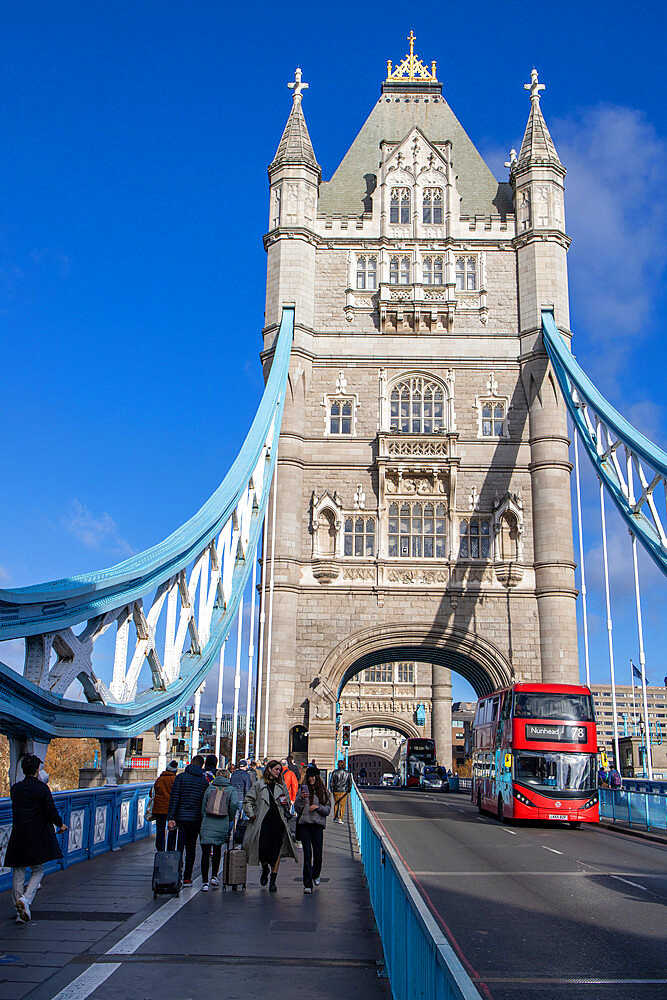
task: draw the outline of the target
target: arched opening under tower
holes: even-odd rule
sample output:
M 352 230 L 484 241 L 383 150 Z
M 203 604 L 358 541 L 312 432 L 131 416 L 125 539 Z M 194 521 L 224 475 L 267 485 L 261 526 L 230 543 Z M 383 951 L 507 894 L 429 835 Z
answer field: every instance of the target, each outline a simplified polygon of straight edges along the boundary
M 434 739 L 439 763 L 452 767 L 451 672 L 457 673 L 468 682 L 478 697 L 512 683 L 513 673 L 507 660 L 495 646 L 478 634 L 453 627 L 440 627 L 417 622 L 392 625 L 359 631 L 340 643 L 325 660 L 319 675 L 311 684 L 309 735 L 309 751 L 324 759 L 335 757 L 337 752 L 336 721 L 367 726 L 380 715 L 384 725 L 401 727 L 405 736 L 430 736 Z M 346 684 L 353 688 L 358 678 L 376 679 L 379 693 L 383 683 L 382 671 L 377 678 L 374 669 L 392 663 L 396 670 L 402 664 L 429 665 L 428 687 L 416 685 L 412 704 L 406 705 L 407 699 L 382 700 L 382 694 L 370 706 L 360 700 L 357 708 L 345 692 Z M 342 716 L 341 703 L 344 699 L 347 715 Z

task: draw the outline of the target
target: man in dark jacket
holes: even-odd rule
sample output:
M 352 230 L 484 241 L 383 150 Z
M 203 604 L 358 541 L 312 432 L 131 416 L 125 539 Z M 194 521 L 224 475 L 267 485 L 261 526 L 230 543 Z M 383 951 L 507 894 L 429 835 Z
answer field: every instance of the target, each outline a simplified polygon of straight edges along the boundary
M 13 898 L 18 922 L 27 923 L 31 918 L 30 906 L 43 877 L 45 863 L 63 857 L 53 827 L 58 826 L 60 833 L 67 830 L 57 810 L 50 789 L 38 778 L 41 762 L 37 755 L 29 754 L 20 762 L 25 778 L 13 785 L 10 791 L 12 806 L 12 829 L 5 856 L 5 866 L 13 868 Z M 26 867 L 31 869 L 30 882 L 25 886 Z
M 347 799 L 351 790 L 351 775 L 345 768 L 345 762 L 339 759 L 337 769 L 332 772 L 329 783 L 330 790 L 333 794 L 334 798 L 334 822 L 343 824 L 345 813 Z
M 209 784 L 203 769 L 205 762 L 203 756 L 197 754 L 183 772 L 178 774 L 174 780 L 170 795 L 167 817 L 169 831 L 178 828 L 178 836 L 177 849 L 182 853 L 185 848 L 184 886 L 192 885 L 192 874 L 195 860 L 197 841 L 202 820 L 202 801 Z
M 241 760 L 236 768 L 232 773 L 230 777 L 230 783 L 237 791 L 240 804 L 242 802 L 253 783 L 248 768 L 248 764 L 247 760 Z

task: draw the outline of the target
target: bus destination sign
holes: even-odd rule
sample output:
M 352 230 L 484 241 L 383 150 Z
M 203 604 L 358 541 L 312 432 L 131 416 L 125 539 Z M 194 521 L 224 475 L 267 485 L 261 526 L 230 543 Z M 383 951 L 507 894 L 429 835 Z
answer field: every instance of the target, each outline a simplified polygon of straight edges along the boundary
M 587 743 L 587 731 L 585 726 L 550 724 L 526 724 L 526 739 L 536 741 L 578 743 Z

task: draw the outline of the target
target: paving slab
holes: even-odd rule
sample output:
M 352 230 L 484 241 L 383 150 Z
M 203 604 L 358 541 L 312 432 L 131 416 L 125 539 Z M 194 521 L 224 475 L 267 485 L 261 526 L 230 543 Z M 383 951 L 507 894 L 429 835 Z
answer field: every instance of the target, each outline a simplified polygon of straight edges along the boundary
M 153 900 L 150 885 L 154 844 L 145 840 L 47 877 L 33 905 L 34 921 L 22 926 L 10 919 L 10 893 L 4 895 L 9 918 L 0 925 L 0 952 L 16 955 L 20 961 L 0 967 L 0 1000 L 51 1000 L 76 979 L 79 1000 L 117 1000 L 126 996 L 138 1000 L 163 1000 L 167 977 L 169 1000 L 188 1000 L 208 995 L 225 996 L 225 1000 L 306 996 L 363 996 L 365 1000 L 390 1000 L 389 985 L 382 975 L 382 952 L 351 825 L 330 824 L 325 833 L 323 882 L 310 896 L 303 893 L 300 862 L 282 861 L 275 895 L 259 885 L 259 869 L 250 869 L 246 892 L 200 891 L 200 879 L 175 902 L 170 896 Z

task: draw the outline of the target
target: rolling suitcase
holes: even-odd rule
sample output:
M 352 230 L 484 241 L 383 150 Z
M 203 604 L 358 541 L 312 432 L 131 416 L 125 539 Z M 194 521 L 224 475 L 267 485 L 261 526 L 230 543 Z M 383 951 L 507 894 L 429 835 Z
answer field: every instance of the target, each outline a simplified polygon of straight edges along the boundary
M 242 847 L 234 846 L 237 841 L 240 809 L 236 815 L 235 820 L 230 829 L 228 840 L 228 846 L 224 856 L 223 869 L 223 893 L 229 885 L 235 893 L 238 889 L 239 884 L 245 892 L 247 879 L 247 852 Z
M 152 887 L 155 900 L 158 895 L 166 894 L 178 895 L 182 886 L 182 853 L 172 850 L 155 852 Z

